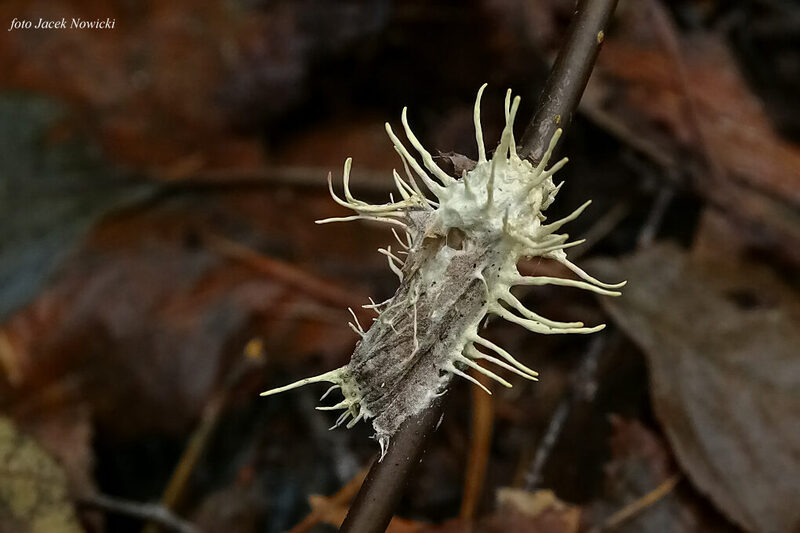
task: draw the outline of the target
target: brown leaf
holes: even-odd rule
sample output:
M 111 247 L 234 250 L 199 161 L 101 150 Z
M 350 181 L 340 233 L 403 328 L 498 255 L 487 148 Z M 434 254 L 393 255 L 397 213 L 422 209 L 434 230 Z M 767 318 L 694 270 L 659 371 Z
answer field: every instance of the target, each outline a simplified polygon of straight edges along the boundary
M 434 160 L 447 174 L 457 177 L 461 177 L 462 173 L 471 171 L 475 167 L 476 162 L 466 156 L 451 151 L 444 153 L 440 153 L 434 156 Z
M 113 18 L 116 22 L 114 29 L 100 32 L 70 31 L 53 31 L 37 34 L 24 31 L 3 32 L 0 36 L 0 69 L 4 74 L 1 85 L 3 89 L 28 90 L 66 100 L 74 104 L 92 133 L 117 160 L 135 166 L 155 167 L 184 166 L 186 160 L 197 160 L 201 166 L 249 166 L 262 162 L 261 150 L 256 140 L 238 138 L 226 130 L 225 117 L 216 103 L 224 72 L 231 61 L 224 50 L 236 50 L 239 44 L 257 34 L 264 19 L 256 10 L 227 10 L 217 1 L 179 1 L 144 10 L 136 6 L 120 6 L 107 1 L 85 2 L 70 0 L 56 4 L 12 0 L 0 4 L 0 19 L 11 21 L 14 17 L 36 19 L 82 18 L 86 20 Z
M 259 530 L 259 520 L 264 512 L 265 503 L 268 499 L 252 481 L 251 476 L 245 469 L 232 484 L 215 491 L 206 496 L 193 515 L 191 521 L 203 532 L 235 531 L 239 533 L 255 532 Z
M 780 137 L 770 123 L 761 103 L 745 82 L 722 36 L 710 33 L 679 34 L 656 2 L 635 2 L 621 10 L 616 30 L 606 41 L 582 108 L 599 122 L 625 139 L 627 143 L 646 152 L 661 164 L 687 170 L 693 169 L 694 189 L 740 223 L 740 229 L 763 247 L 765 234 L 774 246 L 796 261 L 800 261 L 797 245 L 800 241 L 800 147 Z
M 709 142 L 710 157 L 716 158 L 726 172 L 772 194 L 781 195 L 796 205 L 800 200 L 800 193 L 796 186 L 800 180 L 800 148 L 779 137 L 772 128 L 759 101 L 745 83 L 722 37 L 708 33 L 677 36 L 682 40 L 676 53 L 669 49 L 668 33 L 676 31 L 672 27 L 653 29 L 661 20 L 660 15 L 648 8 L 649 2 L 643 2 L 624 10 L 626 23 L 605 42 L 598 72 L 614 76 L 620 95 L 638 115 L 626 114 L 625 120 L 637 120 L 643 128 L 642 135 L 654 136 L 659 125 L 666 126 L 679 142 L 697 150 L 703 149 L 696 136 L 701 135 Z M 687 87 L 682 84 L 681 69 L 685 70 Z M 694 119 L 701 131 L 694 131 Z M 665 146 L 669 151 L 675 147 Z
M 475 523 L 461 518 L 450 520 L 440 524 L 428 524 L 417 522 L 393 520 L 388 532 L 405 533 L 460 533 L 464 532 L 487 533 L 577 533 L 579 527 L 581 511 L 579 507 L 570 505 L 559 500 L 552 491 L 544 490 L 533 492 L 510 488 L 500 488 L 497 494 L 497 510 Z
M 554 493 L 548 490 L 540 490 L 533 493 L 518 489 L 502 488 L 497 493 L 498 510 L 486 521 L 486 528 L 480 531 L 494 532 L 511 531 L 522 533 L 577 533 L 580 521 L 580 509 L 559 500 Z
M 712 511 L 694 491 L 684 485 L 678 484 L 681 478 L 667 445 L 663 438 L 637 421 L 629 421 L 617 416 L 611 416 L 613 434 L 610 441 L 611 460 L 605 467 L 606 478 L 602 497 L 587 508 L 584 516 L 586 523 L 596 526 L 589 531 L 601 530 L 622 533 L 699 533 L 709 531 L 735 531 L 722 517 Z
M 61 403 L 85 402 L 102 428 L 125 435 L 147 430 L 182 432 L 199 413 L 226 367 L 242 353 L 245 338 L 254 330 L 263 338 L 270 363 L 304 364 L 303 355 L 316 354 L 322 366 L 334 367 L 351 349 L 356 335 L 345 326 L 349 316 L 342 303 L 332 306 L 307 286 L 302 291 L 282 278 L 265 274 L 197 239 L 196 234 L 219 233 L 226 227 L 249 228 L 251 237 L 239 240 L 243 245 L 262 246 L 272 258 L 327 279 L 334 279 L 327 268 L 353 281 L 342 282 L 355 302 L 362 292 L 356 279 L 366 280 L 374 272 L 385 272 L 383 258 L 371 251 L 392 239 L 391 235 L 362 226 L 365 238 L 354 242 L 351 228 L 342 225 L 319 228 L 309 221 L 336 213 L 322 190 L 299 201 L 287 194 L 249 194 L 204 200 L 201 205 L 165 205 L 104 222 L 68 264 L 53 286 L 26 310 L 4 325 L 0 353 L 4 366 L 14 370 L 15 383 L 6 389 L 14 404 L 27 404 L 37 411 L 45 393 L 60 397 Z M 344 267 L 356 257 L 362 258 L 357 269 Z M 309 372 L 308 368 L 292 368 L 292 372 Z
M 603 260 L 594 265 L 600 275 L 625 277 L 630 281 L 622 298 L 603 301 L 617 323 L 645 352 L 650 369 L 654 407 L 678 460 L 691 481 L 728 516 L 747 530 L 763 532 L 786 532 L 800 529 L 800 417 L 800 370 L 797 293 L 763 270 L 751 267 L 734 270 L 732 264 L 693 264 L 675 247 L 658 247 L 642 251 L 622 261 Z
M 642 468 L 635 469 L 647 472 L 647 479 L 632 480 L 636 485 L 631 487 L 633 491 L 632 496 L 638 496 L 649 490 L 675 473 L 675 466 L 672 462 L 672 458 L 664 442 L 660 438 L 637 421 L 629 421 L 617 416 L 611 416 L 611 423 L 614 432 L 610 442 L 612 461 L 605 467 L 607 476 L 613 480 L 623 477 L 622 471 L 630 466 L 631 462 L 635 461 L 641 464 Z
M 12 422 L 6 418 L 0 418 L 0 533 L 79 533 L 83 530 L 79 524 L 68 496 L 66 477 L 59 465 L 31 438 L 20 434 Z

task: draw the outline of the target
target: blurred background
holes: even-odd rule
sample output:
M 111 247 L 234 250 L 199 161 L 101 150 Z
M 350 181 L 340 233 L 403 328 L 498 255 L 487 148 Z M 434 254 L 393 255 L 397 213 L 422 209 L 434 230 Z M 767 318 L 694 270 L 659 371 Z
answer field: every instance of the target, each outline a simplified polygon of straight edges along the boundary
M 392 296 L 398 282 L 376 249 L 394 241 L 389 231 L 366 223 L 317 226 L 313 220 L 345 214 L 328 196 L 326 174 L 339 178 L 345 156 L 354 157 L 353 189 L 366 200 L 385 200 L 398 159 L 383 130 L 385 120 L 397 124 L 404 105 L 418 136 L 431 151 L 476 157 L 470 112 L 477 88 L 488 81 L 483 108 L 487 146 L 494 147 L 503 123 L 501 102 L 507 87 L 523 96 L 517 135 L 521 135 L 574 8 L 572 0 L 388 1 L 177 0 L 173 2 L 5 0 L 0 9 L 0 532 L 334 531 L 377 448 L 367 424 L 328 432 L 335 417 L 312 409 L 324 388 L 310 387 L 263 400 L 257 392 L 346 364 L 356 341 L 346 309 Z M 540 287 L 520 294 L 528 306 L 551 318 L 610 324 L 600 335 L 549 338 L 497 321 L 486 332 L 541 375 L 537 384 L 506 376 L 515 386 L 489 396 L 456 379 L 451 387 L 444 418 L 389 530 L 404 532 L 485 531 L 560 533 L 584 531 L 673 532 L 725 531 L 800 532 L 800 299 L 797 292 L 800 238 L 800 6 L 787 0 L 621 1 L 572 129 L 562 145 L 571 162 L 559 175 L 567 182 L 548 214 L 557 219 L 591 198 L 595 203 L 566 231 L 588 241 L 570 254 L 601 280 L 629 279 L 623 298 L 602 300 L 569 288 Z M 6 30 L 14 19 L 115 19 L 113 30 Z M 538 260 L 519 265 L 527 274 L 570 275 L 557 265 Z

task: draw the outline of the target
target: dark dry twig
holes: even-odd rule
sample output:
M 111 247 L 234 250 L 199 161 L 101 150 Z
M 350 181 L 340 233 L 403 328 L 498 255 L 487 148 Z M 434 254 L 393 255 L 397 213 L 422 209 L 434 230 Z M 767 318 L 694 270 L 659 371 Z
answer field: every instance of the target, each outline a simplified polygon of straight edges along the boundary
M 429 408 L 415 416 L 408 418 L 396 432 L 386 453 L 382 460 L 374 464 L 352 504 L 347 516 L 340 529 L 341 532 L 360 533 L 382 533 L 390 522 L 402 495 L 410 473 L 420 460 L 428 436 L 434 432 L 442 416 L 443 408 L 443 397 L 433 401 Z
M 171 511 L 160 504 L 141 503 L 117 498 L 101 494 L 95 494 L 77 499 L 77 503 L 80 507 L 98 509 L 110 513 L 120 514 L 137 518 L 147 523 L 155 523 L 167 530 L 179 533 L 196 533 L 197 529 L 190 523 L 182 519 Z
M 183 453 L 170 478 L 161 500 L 161 508 L 170 511 L 178 506 L 184 494 L 192 473 L 195 467 L 205 452 L 208 444 L 218 425 L 225 406 L 234 387 L 250 372 L 262 367 L 265 361 L 264 355 L 260 349 L 252 351 L 248 345 L 242 358 L 238 360 L 225 376 L 221 389 L 213 395 L 202 411 L 200 423 L 193 432 Z M 143 529 L 143 533 L 156 533 L 163 524 L 161 522 L 148 520 Z
M 600 357 L 606 345 L 608 335 L 604 333 L 596 335 L 591 341 L 588 350 L 583 357 L 577 370 L 571 393 L 568 397 L 562 399 L 551 418 L 544 435 L 541 440 L 525 478 L 525 490 L 532 491 L 537 488 L 545 465 L 557 442 L 573 406 L 579 402 L 591 402 L 597 389 L 597 370 Z
M 675 195 L 674 189 L 667 183 L 660 187 L 646 220 L 637 237 L 637 248 L 644 248 L 652 244 L 669 206 Z
M 336 307 L 341 306 L 352 307 L 354 312 L 368 314 L 360 307 L 366 299 L 355 291 L 344 289 L 335 283 L 320 277 L 297 266 L 281 260 L 261 254 L 254 250 L 218 234 L 207 232 L 203 236 L 210 248 L 221 255 L 238 261 L 261 273 L 285 284 L 317 300 Z
M 565 40 L 554 64 L 539 101 L 539 108 L 533 117 L 524 134 L 519 152 L 521 157 L 527 157 L 537 162 L 541 159 L 553 135 L 557 129 L 567 130 L 589 79 L 598 53 L 604 39 L 605 31 L 617 4 L 617 0 L 580 0 L 578 4 Z
M 664 6 L 654 0 L 649 0 L 648 5 L 656 34 L 662 42 L 667 53 L 673 62 L 678 84 L 680 89 L 686 120 L 693 132 L 695 143 L 699 148 L 709 171 L 708 177 L 711 181 L 712 185 L 720 183 L 725 177 L 725 169 L 713 147 L 704 128 L 697 102 L 693 92 L 688 69 L 683 55 L 677 31 Z
M 601 531 L 609 531 L 614 529 L 659 501 L 670 493 L 680 481 L 682 477 L 681 473 L 676 473 L 668 478 L 651 491 L 612 514 L 604 521 Z
M 344 506 L 356 493 L 363 483 L 368 471 L 369 465 L 353 476 L 353 478 L 329 499 L 331 504 Z M 319 510 L 312 508 L 312 511 L 300 522 L 286 533 L 306 533 L 320 523 L 323 517 Z
M 492 397 L 477 387 L 472 387 L 472 421 L 470 449 L 467 458 L 465 481 L 461 507 L 459 516 L 466 523 L 472 522 L 482 493 L 490 452 L 492 431 L 494 420 L 494 405 Z M 481 373 L 473 370 L 469 373 L 486 387 L 492 387 L 491 380 Z
M 325 167 L 272 166 L 249 169 L 229 168 L 212 169 L 173 174 L 155 171 L 151 173 L 163 188 L 163 192 L 173 194 L 191 191 L 231 191 L 255 189 L 268 189 L 277 187 L 316 188 L 326 189 L 329 168 Z M 395 190 L 386 180 L 383 173 L 359 168 L 354 174 L 358 178 L 350 185 L 354 192 L 377 196 L 383 196 Z
M 608 23 L 617 4 L 617 0 L 580 0 L 571 25 L 539 101 L 539 109 L 526 130 L 519 155 L 535 159 L 540 158 L 557 128 L 567 129 L 592 71 Z M 354 533 L 379 533 L 385 530 L 391 519 L 411 471 L 421 456 L 427 438 L 434 430 L 442 415 L 443 398 L 439 398 L 426 410 L 410 418 L 398 429 L 383 460 L 374 464 L 350 509 L 340 531 Z

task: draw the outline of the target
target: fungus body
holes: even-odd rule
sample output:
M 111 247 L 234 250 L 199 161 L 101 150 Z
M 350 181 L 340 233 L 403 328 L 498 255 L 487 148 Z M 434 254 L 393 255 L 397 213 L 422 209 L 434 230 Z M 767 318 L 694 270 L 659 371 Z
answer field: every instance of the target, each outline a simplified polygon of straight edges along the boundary
M 356 199 L 349 189 L 351 159 L 345 160 L 343 179 L 344 197 L 337 196 L 329 175 L 330 193 L 336 202 L 356 212 L 351 216 L 321 220 L 317 223 L 366 219 L 389 223 L 400 247 L 380 250 L 401 282 L 396 294 L 384 303 L 364 305 L 378 314 L 366 331 L 357 322 L 349 324 L 361 337 L 347 366 L 261 394 L 270 395 L 314 382 L 333 382 L 323 397 L 340 388 L 344 399 L 333 406 L 318 409 L 343 409 L 333 427 L 370 419 L 383 452 L 402 421 L 426 408 L 435 396 L 442 393 L 455 374 L 491 392 L 467 372 L 471 368 L 510 388 L 511 384 L 491 369 L 500 368 L 535 381 L 538 373 L 516 360 L 510 353 L 478 334 L 479 325 L 491 313 L 540 334 L 593 333 L 605 325 L 586 327 L 582 322 L 561 322 L 546 318 L 525 307 L 510 291 L 515 285 L 558 285 L 583 289 L 614 297 L 625 283 L 607 284 L 595 279 L 568 260 L 564 250 L 583 241 L 568 242 L 568 235 L 557 233 L 564 224 L 578 217 L 590 202 L 586 202 L 567 217 L 547 224 L 544 212 L 551 205 L 561 185 L 554 185 L 553 176 L 567 161 L 566 157 L 547 168 L 561 132 L 557 131 L 541 161 L 535 165 L 517 155 L 513 127 L 520 100 L 508 91 L 505 100 L 505 126 L 499 143 L 491 158 L 487 158 L 480 121 L 480 103 L 485 84 L 478 92 L 473 113 L 479 158 L 474 168 L 457 179 L 441 170 L 411 130 L 405 108 L 401 117 L 407 139 L 419 155 L 421 163 L 409 152 L 387 122 L 386 130 L 403 163 L 404 177 L 395 171 L 393 176 L 400 198 L 376 206 Z M 520 275 L 516 263 L 524 257 L 545 257 L 562 263 L 580 279 Z M 476 362 L 480 360 L 495 366 L 490 369 Z

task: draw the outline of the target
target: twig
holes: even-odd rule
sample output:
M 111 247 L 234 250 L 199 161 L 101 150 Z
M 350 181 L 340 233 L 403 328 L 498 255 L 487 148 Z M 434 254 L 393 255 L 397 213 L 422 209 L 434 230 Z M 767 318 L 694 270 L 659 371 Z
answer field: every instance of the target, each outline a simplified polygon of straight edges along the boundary
M 668 207 L 675 195 L 673 188 L 665 183 L 659 190 L 649 213 L 648 217 L 640 231 L 637 240 L 637 248 L 643 248 L 649 246 L 653 241 L 657 232 L 666 213 Z
M 704 129 L 696 100 L 693 93 L 689 75 L 683 56 L 676 29 L 664 7 L 654 0 L 649 0 L 648 3 L 655 30 L 667 52 L 674 64 L 678 82 L 683 99 L 684 109 L 684 114 L 690 127 L 693 131 L 695 142 L 698 145 L 708 167 L 710 177 L 713 185 L 718 184 L 725 179 L 725 170 Z
M 581 108 L 583 115 L 607 133 L 635 152 L 657 165 L 666 169 L 678 168 L 678 164 L 673 155 L 668 151 L 664 150 L 656 143 L 644 136 L 639 135 L 627 124 L 623 120 L 613 113 L 604 109 L 598 102 L 593 102 L 587 99 L 583 101 Z
M 204 170 L 182 173 L 178 175 L 155 171 L 151 173 L 160 181 L 164 183 L 164 192 L 176 192 L 185 190 L 222 189 L 260 189 L 279 186 L 292 187 L 314 187 L 327 188 L 326 176 L 331 169 L 326 167 L 311 167 L 278 166 L 252 169 L 222 169 Z M 383 172 L 363 170 L 357 172 L 356 178 L 350 186 L 354 191 L 377 195 L 387 194 L 395 190 L 386 183 Z
M 390 522 L 404 490 L 410 473 L 419 462 L 428 436 L 434 432 L 442 416 L 443 408 L 443 397 L 434 400 L 426 410 L 413 417 L 408 418 L 396 432 L 383 459 L 372 466 L 340 529 L 344 533 L 382 533 Z
M 238 382 L 250 371 L 261 366 L 265 359 L 261 350 L 253 350 L 249 343 L 243 356 L 227 374 L 222 387 L 210 400 L 204 408 L 199 424 L 190 437 L 189 441 L 169 481 L 161 500 L 161 506 L 167 510 L 176 508 L 179 504 L 192 473 L 199 460 L 205 452 L 207 445 L 217 426 L 222 412 L 231 391 Z M 156 533 L 160 524 L 155 522 L 145 523 L 142 533 Z
M 494 415 L 494 410 L 492 397 L 476 387 L 472 387 L 472 425 L 471 444 L 467 462 L 467 470 L 465 478 L 464 489 L 460 513 L 460 518 L 466 523 L 470 523 L 473 519 L 482 492 L 489 456 Z M 477 370 L 473 370 L 469 373 L 485 386 L 491 387 L 491 380 Z
M 79 498 L 76 503 L 81 507 L 97 509 L 110 513 L 120 514 L 137 518 L 145 522 L 156 523 L 163 528 L 180 533 L 196 533 L 196 528 L 190 523 L 182 519 L 160 504 L 141 503 L 117 498 L 101 494 L 94 494 Z
M 630 206 L 628 202 L 624 201 L 619 201 L 595 221 L 592 225 L 582 236 L 585 241 L 582 245 L 574 247 L 572 253 L 573 261 L 584 256 L 596 246 L 600 242 L 613 232 L 617 227 L 628 215 L 630 211 Z
M 336 505 L 344 505 L 353 497 L 362 485 L 371 465 L 370 464 L 357 473 L 351 480 L 329 499 L 330 503 Z M 322 521 L 323 517 L 319 510 L 312 508 L 312 511 L 300 522 L 286 533 L 306 533 Z
M 524 157 L 540 158 L 557 128 L 566 129 L 581 97 L 594 64 L 608 22 L 617 4 L 617 0 L 581 0 L 567 35 L 539 100 L 539 109 L 526 130 L 519 153 Z M 400 499 L 409 474 L 421 455 L 428 435 L 432 433 L 441 418 L 443 399 L 439 397 L 424 411 L 409 419 L 398 429 L 383 460 L 373 465 L 364 484 L 356 497 L 340 530 L 344 532 L 379 533 L 385 530 Z
M 556 130 L 560 128 L 566 132 L 588 81 L 605 35 L 605 31 L 617 4 L 617 0 L 580 0 L 575 13 L 566 38 L 548 78 L 539 102 L 539 108 L 526 130 L 521 142 L 520 155 L 538 162 L 546 150 L 549 142 Z
M 361 313 L 361 305 L 367 301 L 366 297 L 362 298 L 354 291 L 344 289 L 333 283 L 288 263 L 260 254 L 254 250 L 228 239 L 220 235 L 208 233 L 203 236 L 212 249 L 221 255 L 237 260 L 262 273 L 286 284 L 320 301 L 336 306 L 352 307 L 356 312 Z
M 615 512 L 605 520 L 602 526 L 602 531 L 606 531 L 614 529 L 637 514 L 654 504 L 671 492 L 681 479 L 681 473 L 676 473 L 667 479 L 654 489 L 638 499 Z

